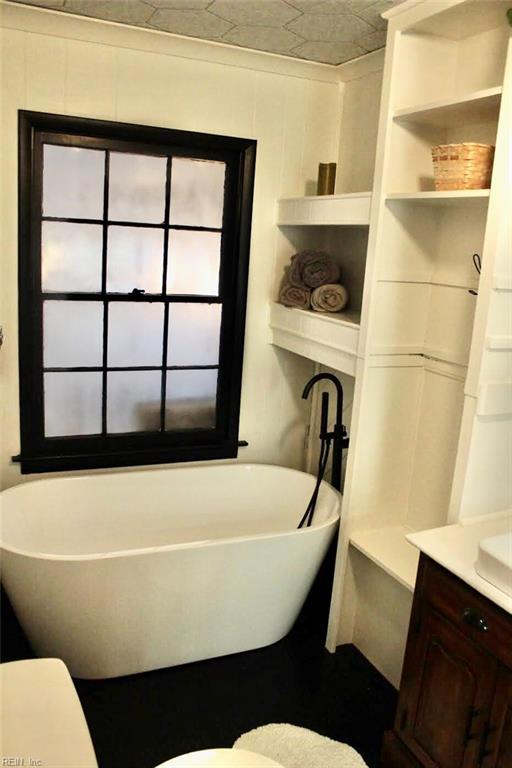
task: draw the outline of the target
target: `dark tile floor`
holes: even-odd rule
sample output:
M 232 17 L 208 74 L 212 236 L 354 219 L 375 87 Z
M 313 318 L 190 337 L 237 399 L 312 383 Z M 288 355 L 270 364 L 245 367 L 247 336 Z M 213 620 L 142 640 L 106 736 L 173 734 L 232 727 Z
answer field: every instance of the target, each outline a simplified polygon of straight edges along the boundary
M 199 749 L 231 745 L 242 732 L 270 722 L 286 722 L 309 728 L 337 740 L 347 742 L 360 752 L 371 768 L 377 768 L 382 732 L 391 726 L 396 700 L 396 692 L 364 657 L 351 645 L 341 646 L 333 656 L 323 648 L 323 634 L 312 631 L 313 623 L 303 617 L 283 641 L 263 649 L 177 667 L 121 678 L 99 681 L 75 681 L 95 746 L 100 768 L 150 768 L 176 755 Z M 3 661 L 30 657 L 32 653 L 4 595 L 2 605 Z

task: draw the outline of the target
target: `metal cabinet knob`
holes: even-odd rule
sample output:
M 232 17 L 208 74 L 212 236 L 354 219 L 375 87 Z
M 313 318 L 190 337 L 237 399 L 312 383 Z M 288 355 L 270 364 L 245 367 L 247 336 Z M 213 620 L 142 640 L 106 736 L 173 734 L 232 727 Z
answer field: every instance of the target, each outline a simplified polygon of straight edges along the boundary
M 463 612 L 462 617 L 466 624 L 467 624 L 472 628 L 482 632 L 486 632 L 489 630 L 489 626 L 485 618 L 479 615 L 472 609 L 466 608 Z

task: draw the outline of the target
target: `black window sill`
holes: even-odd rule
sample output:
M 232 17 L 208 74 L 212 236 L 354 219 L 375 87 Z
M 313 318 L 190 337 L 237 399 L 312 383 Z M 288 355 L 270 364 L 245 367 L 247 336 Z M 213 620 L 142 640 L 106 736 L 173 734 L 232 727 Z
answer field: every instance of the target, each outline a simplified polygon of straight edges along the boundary
M 22 474 L 41 473 L 71 470 L 124 467 L 199 461 L 207 461 L 234 458 L 238 457 L 238 447 L 245 447 L 249 444 L 245 441 L 239 441 L 235 443 L 225 443 L 218 445 L 199 445 L 176 447 L 165 450 L 128 451 L 92 454 L 48 456 L 33 456 L 19 455 L 12 457 L 13 461 L 20 464 Z

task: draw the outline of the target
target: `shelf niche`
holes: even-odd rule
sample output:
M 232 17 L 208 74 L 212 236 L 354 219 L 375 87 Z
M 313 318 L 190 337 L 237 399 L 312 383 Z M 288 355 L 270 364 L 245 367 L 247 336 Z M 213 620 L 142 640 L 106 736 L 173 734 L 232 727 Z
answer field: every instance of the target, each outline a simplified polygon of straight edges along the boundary
M 408 63 L 400 69 L 400 76 L 394 78 L 395 88 L 392 105 L 395 115 L 401 111 L 436 102 L 458 102 L 461 98 L 471 100 L 470 94 L 502 87 L 510 28 L 506 18 L 506 11 L 511 3 L 486 0 L 453 7 L 449 12 L 435 14 L 430 19 L 404 29 L 396 43 L 395 60 Z M 450 25 L 446 22 L 451 15 L 456 21 L 451 28 L 457 28 L 457 34 L 450 34 Z M 475 17 L 471 23 L 472 12 Z
M 459 206 L 427 206 L 419 215 L 414 205 L 398 203 L 385 206 L 382 222 L 382 237 L 386 245 L 386 257 L 381 259 L 377 269 L 376 299 L 373 326 L 371 354 L 424 354 L 458 366 L 467 366 L 472 336 L 479 277 L 473 261 L 473 254 L 482 255 L 486 222 L 486 206 L 473 207 Z M 465 370 L 461 370 L 460 375 L 465 377 Z
M 389 169 L 387 191 L 396 194 L 434 191 L 434 183 L 431 147 L 441 144 L 473 142 L 495 145 L 501 103 L 503 74 L 508 40 L 508 27 L 503 9 L 502 23 L 496 29 L 484 30 L 459 40 L 448 40 L 443 35 L 417 34 L 414 29 L 405 30 L 397 42 L 398 57 L 407 63 L 396 82 L 391 114 L 390 156 L 393 160 Z M 436 199 L 447 201 L 458 196 L 444 195 Z
M 340 282 L 348 289 L 349 299 L 346 309 L 338 313 L 325 313 L 287 308 L 277 303 L 271 305 L 270 318 L 273 344 L 352 376 L 355 372 L 368 241 L 368 227 L 371 193 L 356 193 L 344 195 L 284 200 L 279 202 L 279 236 L 278 259 L 274 294 L 277 298 L 284 268 L 288 265 L 293 254 L 308 249 L 326 251 L 340 267 L 341 275 Z M 335 223 L 318 223 L 319 213 L 313 226 L 307 215 L 302 212 L 304 202 L 316 212 L 333 202 L 338 209 Z M 366 225 L 358 222 L 367 221 Z

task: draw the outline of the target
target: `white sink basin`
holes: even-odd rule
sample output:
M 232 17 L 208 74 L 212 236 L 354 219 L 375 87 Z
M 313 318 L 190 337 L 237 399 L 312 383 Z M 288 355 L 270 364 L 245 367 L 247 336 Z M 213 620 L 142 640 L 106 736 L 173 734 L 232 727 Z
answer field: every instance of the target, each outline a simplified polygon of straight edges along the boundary
M 508 595 L 512 597 L 512 532 L 510 532 L 483 539 L 479 543 L 477 560 L 475 564 L 475 569 L 480 576 Z

